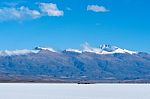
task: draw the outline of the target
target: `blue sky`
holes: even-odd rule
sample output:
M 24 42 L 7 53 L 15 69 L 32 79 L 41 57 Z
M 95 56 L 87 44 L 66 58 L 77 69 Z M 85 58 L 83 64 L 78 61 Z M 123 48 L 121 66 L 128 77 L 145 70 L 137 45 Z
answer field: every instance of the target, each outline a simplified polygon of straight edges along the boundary
M 27 48 L 31 49 L 37 46 L 53 47 L 57 49 L 74 48 L 79 48 L 82 43 L 88 42 L 91 46 L 97 47 L 101 44 L 110 44 L 118 46 L 122 48 L 133 50 L 141 51 L 150 52 L 150 5 L 149 7 L 150 1 L 148 0 L 31 0 L 33 1 L 27 0 L 1 0 L 0 3 L 0 50 L 9 49 L 20 49 Z

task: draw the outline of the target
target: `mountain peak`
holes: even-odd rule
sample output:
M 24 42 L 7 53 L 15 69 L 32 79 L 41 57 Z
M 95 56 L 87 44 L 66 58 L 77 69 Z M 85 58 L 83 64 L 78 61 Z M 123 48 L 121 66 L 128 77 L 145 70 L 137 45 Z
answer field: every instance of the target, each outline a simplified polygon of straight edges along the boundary
M 36 47 L 33 49 L 38 50 L 47 50 L 53 52 L 58 52 L 56 51 L 52 48 L 40 47 Z
M 120 48 L 118 48 L 118 47 L 107 44 L 103 44 L 102 46 L 101 44 L 99 48 L 102 50 L 110 52 L 114 51 Z

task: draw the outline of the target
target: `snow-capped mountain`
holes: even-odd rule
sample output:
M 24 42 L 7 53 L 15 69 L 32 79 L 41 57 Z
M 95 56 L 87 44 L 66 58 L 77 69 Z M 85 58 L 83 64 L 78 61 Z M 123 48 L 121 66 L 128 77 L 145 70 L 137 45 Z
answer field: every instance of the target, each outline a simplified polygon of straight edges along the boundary
M 81 49 L 67 49 L 63 51 L 57 51 L 52 48 L 36 47 L 35 49 L 31 50 L 18 50 L 10 51 L 6 50 L 4 51 L 0 51 L 0 82 L 3 81 L 33 81 L 50 82 L 51 80 L 60 79 L 60 81 L 64 80 L 68 81 L 85 80 L 92 80 L 97 81 L 106 80 L 106 81 L 110 80 L 115 81 L 117 80 L 122 81 L 127 80 L 127 81 L 131 80 L 138 81 L 144 80 L 145 81 L 150 81 L 150 54 L 142 52 L 129 51 L 129 50 L 119 48 L 119 47 L 108 45 L 102 45 L 96 48 L 92 47 L 88 44 L 84 44 Z

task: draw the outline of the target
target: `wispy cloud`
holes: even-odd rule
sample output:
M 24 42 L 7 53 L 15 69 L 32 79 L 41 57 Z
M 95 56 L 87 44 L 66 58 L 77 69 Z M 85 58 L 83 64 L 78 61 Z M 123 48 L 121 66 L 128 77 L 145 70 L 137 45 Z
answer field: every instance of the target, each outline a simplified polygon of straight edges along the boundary
M 6 8 L 1 8 L 0 11 L 0 20 L 19 20 L 30 19 L 32 19 L 30 18 L 35 19 L 41 16 L 41 13 L 40 12 L 36 10 L 32 10 L 27 7 L 22 6 L 18 8 L 13 8 L 15 7 L 11 8 L 13 7 L 9 8 L 5 7 Z
M 102 12 L 107 12 L 110 11 L 103 6 L 93 5 L 92 5 L 88 5 L 87 7 L 87 11 Z
M 41 12 L 47 14 L 49 16 L 63 16 L 64 14 L 64 12 L 63 11 L 58 9 L 57 5 L 52 3 L 40 3 L 40 6 Z

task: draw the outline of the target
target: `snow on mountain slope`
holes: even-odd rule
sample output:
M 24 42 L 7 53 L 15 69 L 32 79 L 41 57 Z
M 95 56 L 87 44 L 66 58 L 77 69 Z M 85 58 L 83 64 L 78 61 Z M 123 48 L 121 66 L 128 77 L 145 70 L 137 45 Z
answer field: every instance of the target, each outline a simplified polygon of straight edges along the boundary
M 0 56 L 6 56 L 19 55 L 24 55 L 32 53 L 38 53 L 40 51 L 36 50 L 30 50 L 24 49 L 22 50 L 15 50 L 11 51 L 7 50 L 3 51 L 0 51 Z
M 88 43 L 85 43 L 82 47 L 81 51 L 80 49 L 74 49 L 70 48 L 65 50 L 67 52 L 83 53 L 86 52 L 100 54 L 107 54 L 122 53 L 135 54 L 139 53 L 138 52 L 126 50 L 127 49 L 122 49 L 118 47 L 104 44 L 99 46 L 98 48 L 91 47 Z M 17 50 L 11 51 L 7 50 L 3 51 L 0 51 L 0 56 L 6 56 L 17 55 L 21 55 L 33 53 L 37 53 L 42 50 L 47 50 L 53 52 L 58 52 L 52 48 L 36 47 L 35 46 L 34 50 L 26 50 L 28 49 L 21 50 Z
M 37 53 L 41 50 L 47 50 L 53 52 L 57 52 L 52 48 L 45 48 L 41 47 L 37 47 L 33 50 L 24 49 L 22 50 L 8 50 L 0 51 L 0 56 L 7 56 L 20 55 L 26 55 L 32 53 Z
M 73 49 L 70 48 L 65 50 L 67 52 L 73 52 L 78 53 L 82 53 L 82 51 L 77 49 Z
M 100 53 L 104 54 L 108 54 L 119 53 L 125 53 L 132 54 L 136 54 L 138 52 L 133 51 L 125 50 L 127 49 L 122 49 L 118 47 L 109 45 L 107 45 L 103 44 L 105 45 L 100 45 L 100 47 L 99 48 L 103 51 Z
M 91 47 L 88 43 L 86 43 L 82 46 L 83 48 L 83 52 L 89 52 L 99 54 L 108 54 L 121 53 L 135 54 L 138 52 L 133 51 L 125 50 L 127 49 L 122 49 L 118 47 L 104 44 L 102 46 L 101 44 L 99 48 L 95 48 Z

